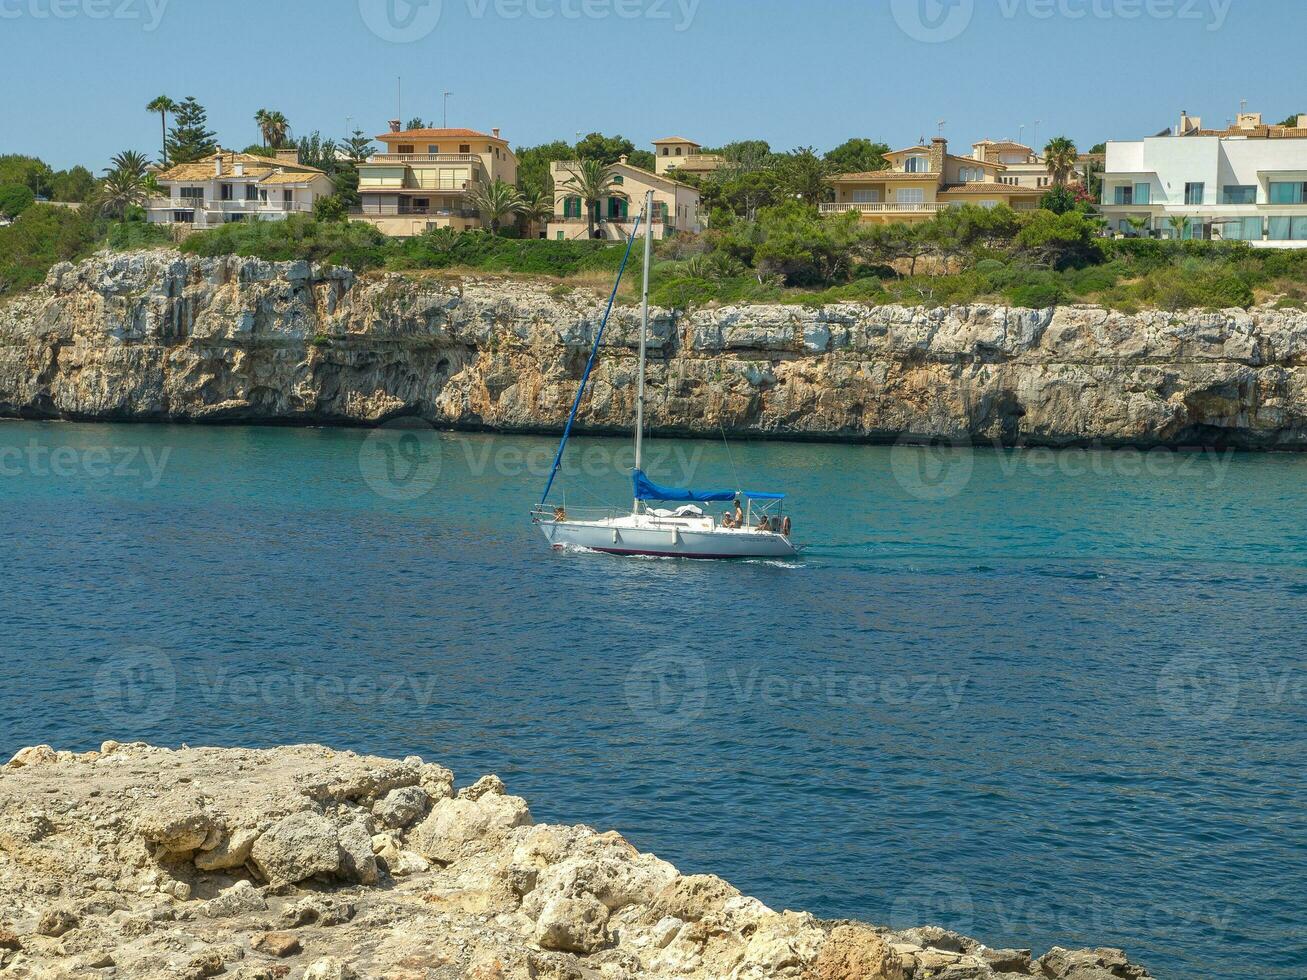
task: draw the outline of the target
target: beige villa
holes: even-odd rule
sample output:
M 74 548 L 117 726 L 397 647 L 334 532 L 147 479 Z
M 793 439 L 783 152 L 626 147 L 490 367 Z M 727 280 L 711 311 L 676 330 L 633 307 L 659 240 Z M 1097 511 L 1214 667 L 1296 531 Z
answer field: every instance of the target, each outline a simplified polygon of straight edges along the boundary
M 275 157 L 220 150 L 197 162 L 173 166 L 157 174 L 156 180 L 164 195 L 147 202 L 147 220 L 152 223 L 184 225 L 202 228 L 224 223 L 249 220 L 281 220 L 293 213 L 311 213 L 316 200 L 335 194 L 333 182 L 323 171 L 299 163 L 298 149 L 277 150 Z
M 863 221 L 884 223 L 928 219 L 948 207 L 969 204 L 985 207 L 1005 205 L 1017 210 L 1033 210 L 1045 190 L 1006 183 L 1008 165 L 987 159 L 949 155 L 947 140 L 939 136 L 926 145 L 913 146 L 886 155 L 891 167 L 875 172 L 843 174 L 832 178 L 836 196 L 834 202 L 820 205 L 824 214 L 858 213 Z
M 593 222 L 595 238 L 618 239 L 629 237 L 634 229 L 634 223 L 647 192 L 652 189 L 655 195 L 654 236 L 659 239 L 678 233 L 696 233 L 702 230 L 699 191 L 666 175 L 658 174 L 630 165 L 624 155 L 612 168 L 613 181 L 608 194 L 594 205 Z M 576 162 L 554 162 L 551 167 L 555 196 L 554 215 L 548 224 L 546 237 L 552 240 L 585 239 L 589 228 L 583 199 L 567 186 L 577 170 Z
M 358 166 L 361 204 L 351 219 L 367 221 L 389 235 L 403 237 L 418 235 L 433 227 L 449 227 L 462 231 L 481 227 L 480 215 L 469 205 L 469 194 L 482 185 L 493 182 L 497 178 L 514 185 L 517 180 L 517 159 L 497 128 L 489 134 L 470 129 L 436 128 L 402 130 L 400 120 L 391 120 L 389 131 L 375 138 L 386 148 Z
M 658 175 L 665 175 L 674 170 L 684 174 L 704 175 L 715 171 L 725 163 L 725 159 L 719 155 L 702 153 L 702 148 L 700 144 L 682 137 L 670 137 L 652 142 L 656 159 L 655 170 Z

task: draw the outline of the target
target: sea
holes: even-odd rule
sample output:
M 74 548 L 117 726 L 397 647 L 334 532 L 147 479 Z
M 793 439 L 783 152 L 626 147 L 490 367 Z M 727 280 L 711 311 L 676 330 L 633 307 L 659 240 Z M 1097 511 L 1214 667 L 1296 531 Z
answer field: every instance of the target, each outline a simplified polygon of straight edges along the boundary
M 716 873 L 771 906 L 895 926 L 937 923 L 998 947 L 1121 946 L 1159 978 L 1307 977 L 1307 456 L 1236 453 L 650 440 L 645 467 L 660 484 L 785 492 L 801 554 L 794 562 L 693 562 L 553 552 L 531 520 L 557 449 L 552 438 L 440 432 L 415 421 L 365 429 L 84 424 L 0 422 L 0 751 L 39 743 L 86 751 L 106 740 L 253 747 L 306 742 L 395 757 L 416 754 L 452 767 L 461 785 L 492 771 L 530 802 L 535 819 L 614 829 L 688 873 Z M 553 493 L 570 511 L 629 506 L 632 448 L 626 439 L 574 438 Z

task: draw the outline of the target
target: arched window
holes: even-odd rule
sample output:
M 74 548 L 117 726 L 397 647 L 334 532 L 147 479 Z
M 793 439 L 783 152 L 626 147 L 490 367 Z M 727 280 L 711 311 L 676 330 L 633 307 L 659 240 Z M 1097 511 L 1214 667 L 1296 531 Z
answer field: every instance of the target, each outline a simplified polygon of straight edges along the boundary
M 618 185 L 624 185 L 624 177 L 621 175 L 615 175 L 612 179 L 613 184 Z

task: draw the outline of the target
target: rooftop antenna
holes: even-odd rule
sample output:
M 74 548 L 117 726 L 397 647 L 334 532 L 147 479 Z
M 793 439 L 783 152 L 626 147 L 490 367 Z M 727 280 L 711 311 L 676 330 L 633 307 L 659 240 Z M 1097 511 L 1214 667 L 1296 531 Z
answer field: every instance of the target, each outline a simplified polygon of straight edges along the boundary
M 1038 145 L 1038 131 L 1042 121 L 1037 119 L 1034 124 L 1034 133 L 1033 142 L 1036 149 Z
M 1247 112 L 1248 100 L 1243 98 L 1240 102 L 1240 114 L 1244 114 Z
M 402 76 L 397 76 L 397 108 L 396 117 L 401 120 L 401 126 L 402 124 L 403 117 L 402 110 Z
M 443 120 L 442 124 L 443 128 L 448 128 L 448 100 L 453 93 L 449 91 L 445 91 L 443 94 Z
M 944 133 L 944 129 L 946 125 L 946 120 L 939 120 L 937 124 L 938 126 L 938 134 L 942 137 Z
M 1018 142 L 1024 145 L 1024 131 L 1026 128 L 1025 124 L 1021 124 L 1019 127 L 1019 133 Z

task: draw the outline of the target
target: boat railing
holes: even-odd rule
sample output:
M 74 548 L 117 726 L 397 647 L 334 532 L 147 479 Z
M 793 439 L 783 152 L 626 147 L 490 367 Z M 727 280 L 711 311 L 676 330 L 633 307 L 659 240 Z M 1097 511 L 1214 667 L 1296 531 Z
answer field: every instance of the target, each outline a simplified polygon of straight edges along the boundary
M 630 516 L 629 509 L 594 507 L 569 507 L 565 505 L 541 505 L 532 509 L 531 514 L 534 521 L 566 522 L 573 521 L 590 523 Z

